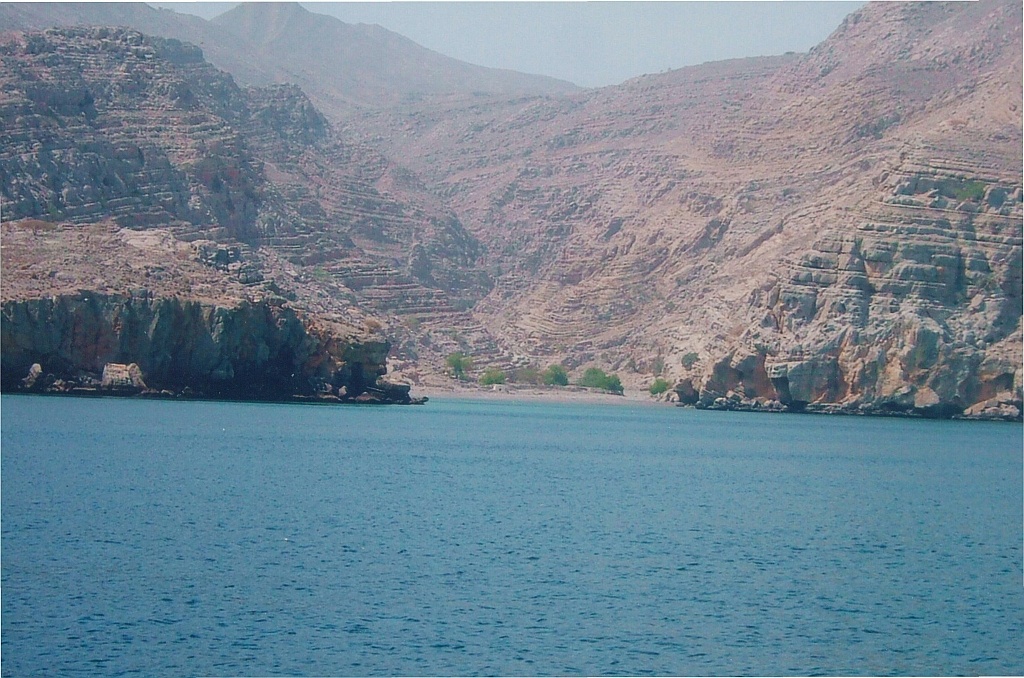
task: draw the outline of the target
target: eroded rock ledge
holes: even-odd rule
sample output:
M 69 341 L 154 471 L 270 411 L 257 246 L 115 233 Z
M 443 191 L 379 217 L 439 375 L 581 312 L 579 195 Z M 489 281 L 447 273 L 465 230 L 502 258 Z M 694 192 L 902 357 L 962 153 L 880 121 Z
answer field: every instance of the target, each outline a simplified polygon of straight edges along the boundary
M 272 299 L 258 301 L 244 300 L 231 307 L 177 297 L 154 297 L 146 290 L 137 290 L 128 295 L 82 291 L 76 294 L 4 301 L 0 318 L 0 341 L 2 346 L 0 380 L 3 392 L 26 392 L 162 396 L 252 400 L 300 400 L 406 404 L 424 402 L 410 397 L 409 387 L 381 381 L 390 344 L 384 340 L 356 341 L 336 334 Z
M 736 350 L 718 361 L 702 379 L 684 378 L 675 387 L 679 404 L 705 409 L 782 412 L 1022 421 L 1022 368 L 1012 359 L 945 345 L 920 341 L 921 327 L 913 327 L 913 343 L 906 338 L 886 344 L 877 336 L 866 342 L 849 342 L 836 347 L 835 352 L 803 359 L 769 361 L 763 351 Z M 889 378 L 893 372 L 900 378 Z

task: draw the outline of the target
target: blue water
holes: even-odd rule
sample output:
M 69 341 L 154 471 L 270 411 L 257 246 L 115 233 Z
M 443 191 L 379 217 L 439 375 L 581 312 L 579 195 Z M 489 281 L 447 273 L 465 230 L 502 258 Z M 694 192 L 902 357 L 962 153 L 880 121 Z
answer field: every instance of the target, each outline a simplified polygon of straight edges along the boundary
M 423 407 L 339 407 L 18 397 L 2 398 L 2 669 L 3 675 L 405 675 L 1024 674 L 1024 587 L 1022 583 L 1022 426 L 1013 424 L 728 413 L 649 407 L 438 401 Z

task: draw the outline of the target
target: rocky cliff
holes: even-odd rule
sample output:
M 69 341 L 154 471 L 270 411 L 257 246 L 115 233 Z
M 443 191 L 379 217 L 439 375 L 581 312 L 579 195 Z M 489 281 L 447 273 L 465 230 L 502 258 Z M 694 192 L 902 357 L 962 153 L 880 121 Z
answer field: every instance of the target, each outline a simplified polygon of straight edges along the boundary
M 297 396 L 328 395 L 354 399 L 376 386 L 378 376 L 384 375 L 388 342 L 353 342 L 344 337 L 333 337 L 300 318 L 294 310 L 274 305 L 270 301 L 242 302 L 230 308 L 179 298 L 152 298 L 144 288 L 133 295 L 112 295 L 86 291 L 73 295 L 2 303 L 2 370 L 4 390 L 69 390 L 102 387 L 104 371 L 111 364 L 136 364 L 145 389 L 208 397 L 247 399 L 281 399 Z M 33 365 L 38 365 L 39 376 L 26 383 Z
M 823 148 L 831 141 L 853 164 L 836 177 L 849 185 L 828 191 L 830 201 L 783 217 L 776 240 L 791 228 L 806 240 L 800 250 L 791 250 L 746 300 L 753 321 L 724 356 L 711 359 L 710 371 L 697 377 L 705 404 L 728 394 L 776 400 L 797 409 L 914 413 L 929 416 L 989 416 L 1019 420 L 1021 412 L 1022 206 L 1021 172 L 1020 7 L 1007 3 L 980 3 L 973 6 L 930 5 L 870 6 L 850 17 L 830 39 L 798 63 L 778 74 L 771 85 L 781 91 L 810 90 L 800 117 L 845 109 L 848 116 L 809 128 Z
M 183 242 L 166 229 L 135 231 L 112 224 L 76 225 L 29 220 L 5 223 L 2 232 L 3 301 L 0 316 L 0 387 L 6 392 L 142 393 L 151 395 L 280 400 L 302 397 L 333 401 L 410 403 L 409 388 L 383 382 L 390 345 L 374 319 L 305 285 L 294 266 L 272 254 L 205 241 Z

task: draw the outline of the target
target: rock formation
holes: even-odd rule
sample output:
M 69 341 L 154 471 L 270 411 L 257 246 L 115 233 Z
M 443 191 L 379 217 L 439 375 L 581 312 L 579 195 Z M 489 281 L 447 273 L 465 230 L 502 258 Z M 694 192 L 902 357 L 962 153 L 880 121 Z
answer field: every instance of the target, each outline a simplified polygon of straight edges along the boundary
M 24 217 L 83 225 L 112 217 L 121 227 L 166 229 L 174 238 L 195 241 L 193 255 L 243 285 L 292 287 L 313 318 L 324 311 L 377 318 L 395 342 L 393 361 L 409 377 L 442 380 L 444 356 L 456 350 L 473 356 L 477 368 L 538 368 L 559 361 L 578 374 L 591 365 L 618 372 L 627 388 L 645 388 L 656 376 L 676 381 L 679 401 L 706 407 L 1020 419 L 1022 409 L 1021 302 L 1022 241 L 1021 6 L 1010 1 L 867 4 L 810 53 L 703 64 L 585 92 L 524 80 L 476 97 L 455 79 L 425 96 L 371 95 L 370 81 L 340 70 L 292 85 L 243 89 L 204 61 L 197 47 L 121 29 L 75 28 L 13 35 L 2 50 L 0 180 L 7 219 Z M 310 26 L 310 13 L 293 6 L 244 6 L 217 21 L 226 42 L 257 56 L 229 67 L 247 82 L 285 83 L 266 59 L 295 43 L 288 26 Z M 323 21 L 295 59 L 326 50 L 343 54 L 364 37 Z M 211 23 L 136 11 L 122 13 L 159 30 L 203 36 Z M 38 8 L 0 13 L 8 28 L 46 12 Z M 11 379 L 31 379 L 28 362 Z
M 179 241 L 167 230 L 133 231 L 112 225 L 40 227 L 40 223 L 15 222 L 3 225 L 4 298 L 0 315 L 0 385 L 4 391 L 116 393 L 268 400 L 300 397 L 359 402 L 412 402 L 408 388 L 383 382 L 390 345 L 372 319 L 328 299 L 318 302 L 316 294 L 294 282 L 294 269 L 269 253 L 244 262 L 262 273 L 255 283 L 225 262 L 211 261 L 209 248 Z
M 487 246 L 487 261 L 504 272 L 474 313 L 513 359 L 541 365 L 558 359 L 571 366 L 601 365 L 624 372 L 623 380 L 634 389 L 660 375 L 680 381 L 680 397 L 707 406 L 959 416 L 995 399 L 1005 415 L 1018 418 L 1021 408 L 1021 15 L 1016 2 L 982 2 L 973 4 L 868 4 L 809 54 L 705 64 L 568 97 L 538 97 L 456 110 L 429 108 L 367 119 L 416 172 L 449 199 L 469 231 Z M 399 115 L 415 115 L 412 128 Z
M 181 393 L 187 389 L 197 395 L 246 399 L 279 399 L 296 395 L 339 394 L 355 397 L 367 391 L 383 373 L 388 347 L 387 342 L 364 342 L 354 345 L 320 333 L 299 318 L 293 310 L 274 306 L 268 301 L 224 307 L 176 298 L 153 299 L 146 294 L 115 296 L 83 291 L 77 295 L 4 302 L 2 311 L 3 373 L 5 390 L 17 389 L 17 375 L 27 375 L 34 364 L 40 365 L 44 374 L 68 385 L 109 387 L 116 379 L 110 364 L 131 362 L 141 371 L 139 379 L 151 389 Z

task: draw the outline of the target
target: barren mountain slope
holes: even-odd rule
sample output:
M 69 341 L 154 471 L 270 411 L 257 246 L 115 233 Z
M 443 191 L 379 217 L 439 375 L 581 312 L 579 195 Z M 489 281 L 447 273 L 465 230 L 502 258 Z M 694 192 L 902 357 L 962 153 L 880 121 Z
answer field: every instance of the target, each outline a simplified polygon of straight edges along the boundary
M 245 2 L 211 21 L 139 3 L 0 3 L 0 30 L 37 30 L 54 26 L 126 26 L 150 35 L 179 39 L 199 46 L 211 63 L 230 73 L 238 82 L 249 85 L 291 84 L 300 86 L 318 108 L 335 121 L 358 109 L 387 107 L 400 102 L 428 98 L 455 99 L 484 99 L 527 94 L 575 92 L 575 85 L 551 78 L 477 66 L 440 55 L 377 25 L 351 25 L 329 16 L 310 12 L 297 3 Z
M 1021 7 L 1010 1 L 964 4 L 878 4 L 852 15 L 830 39 L 806 55 L 709 64 L 564 98 L 539 97 L 446 110 L 410 106 L 351 122 L 430 180 L 487 248 L 496 288 L 475 309 L 480 320 L 518 362 L 592 364 L 622 370 L 625 382 L 638 387 L 660 373 L 692 384 L 705 405 L 731 393 L 734 401 L 779 400 L 799 408 L 808 403 L 951 414 L 985 401 L 1020 401 L 1021 137 Z
M 212 20 L 212 25 L 245 41 L 262 60 L 278 64 L 288 73 L 288 81 L 300 85 L 329 116 L 346 112 L 354 106 L 373 108 L 387 107 L 401 102 L 432 97 L 479 98 L 545 93 L 565 93 L 578 89 L 570 83 L 552 78 L 477 66 L 453 59 L 418 45 L 410 40 L 377 25 L 347 24 L 333 17 L 308 11 L 297 3 L 256 2 L 241 4 Z
M 100 40 L 67 63 L 68 47 L 46 47 L 59 32 L 17 43 L 4 89 L 9 147 L 4 188 L 19 211 L 88 221 L 103 212 L 137 226 L 168 223 L 177 230 L 271 246 L 299 268 L 303 281 L 337 298 L 388 316 L 405 377 L 433 377 L 453 349 L 474 354 L 478 367 L 542 366 L 558 360 L 577 370 L 593 364 L 619 371 L 627 387 L 644 388 L 657 374 L 679 382 L 679 397 L 707 406 L 910 412 L 935 416 L 960 414 L 1021 417 L 1021 7 L 1011 1 L 867 5 L 809 54 L 713 63 L 574 94 L 473 95 L 462 80 L 440 83 L 460 90 L 410 98 L 374 92 L 375 69 L 347 91 L 351 70 L 318 95 L 338 115 L 341 142 L 295 87 L 240 91 L 221 74 L 193 86 L 183 74 L 205 72 L 189 46 L 134 37 L 116 49 Z M 295 6 L 240 7 L 233 34 L 256 56 L 294 51 L 300 61 L 349 40 L 335 24 L 316 25 Z M 90 60 L 107 49 L 122 50 L 123 76 L 101 82 Z M 139 97 L 112 117 L 105 105 L 125 92 Z M 291 37 L 301 25 L 310 49 L 296 49 Z M 370 108 L 344 108 L 364 95 L 378 102 Z M 391 74 L 407 95 L 415 80 Z M 61 183 L 64 165 L 85 173 Z M 174 77 L 150 77 L 170 61 Z
M 463 309 L 489 289 L 489 279 L 474 266 L 480 247 L 439 199 L 371 149 L 335 141 L 324 118 L 297 88 L 286 86 L 241 90 L 227 75 L 203 61 L 201 51 L 190 45 L 116 28 L 71 28 L 9 35 L 0 50 L 3 66 L 0 77 L 0 187 L 5 221 L 27 218 L 82 224 L 108 220 L 132 228 L 166 227 L 179 238 L 269 248 L 296 267 L 300 288 L 331 294 L 337 301 L 385 317 L 394 311 L 421 312 L 446 333 L 454 326 L 484 336 Z M 261 257 L 253 256 L 236 271 L 243 283 L 259 283 Z
M 4 120 L 0 166 L 6 220 L 32 216 L 84 222 L 113 218 L 126 226 L 173 225 L 184 233 L 278 247 L 298 262 L 308 264 L 359 257 L 417 272 L 423 279 L 466 292 L 472 285 L 445 282 L 451 277 L 460 280 L 474 260 L 476 245 L 435 197 L 407 181 L 401 190 L 414 201 L 400 202 L 381 192 L 396 180 L 388 174 L 388 162 L 370 149 L 335 142 L 325 119 L 297 88 L 285 86 L 242 90 L 228 75 L 210 66 L 196 47 L 176 41 L 153 38 L 126 29 L 72 28 L 17 35 L 3 45 L 0 110 Z

